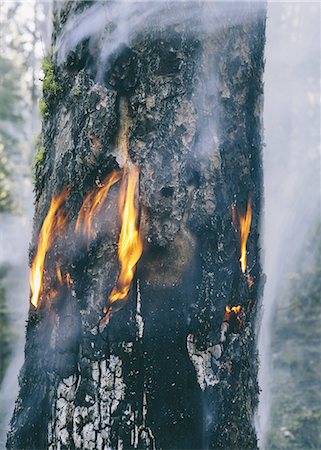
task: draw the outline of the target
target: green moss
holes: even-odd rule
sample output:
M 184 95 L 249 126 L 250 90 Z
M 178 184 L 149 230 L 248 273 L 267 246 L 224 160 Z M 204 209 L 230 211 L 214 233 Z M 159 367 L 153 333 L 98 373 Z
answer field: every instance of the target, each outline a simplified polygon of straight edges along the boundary
M 40 165 L 44 157 L 45 152 L 45 148 L 44 146 L 40 146 L 36 154 L 35 153 L 34 161 L 34 165 Z
M 44 73 L 43 86 L 43 92 L 44 94 L 48 93 L 53 95 L 56 96 L 59 90 L 59 86 L 54 73 L 54 67 L 50 56 L 45 58 L 44 58 L 42 62 L 41 67 Z
M 37 140 L 36 144 L 36 148 L 37 150 L 34 157 L 34 162 L 32 166 L 32 168 L 34 183 L 36 183 L 36 179 L 39 177 L 41 172 L 43 172 L 44 168 L 44 160 L 46 152 L 46 148 L 44 147 L 42 138 L 40 136 Z
M 39 109 L 42 117 L 44 118 L 48 116 L 49 115 L 48 106 L 43 97 L 41 97 L 39 101 Z

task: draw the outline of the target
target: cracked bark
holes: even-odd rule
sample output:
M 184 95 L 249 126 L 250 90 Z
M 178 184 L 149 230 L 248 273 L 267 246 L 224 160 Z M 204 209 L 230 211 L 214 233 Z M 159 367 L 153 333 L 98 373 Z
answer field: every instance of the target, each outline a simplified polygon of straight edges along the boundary
M 57 239 L 46 260 L 43 291 L 38 309 L 30 307 L 26 336 L 25 362 L 20 374 L 20 389 L 6 446 L 10 449 L 120 449 L 135 448 L 154 449 L 257 448 L 253 419 L 258 393 L 255 329 L 262 282 L 259 241 L 259 226 L 262 193 L 261 132 L 262 81 L 265 20 L 264 12 L 251 12 L 252 5 L 244 3 L 244 11 L 236 23 L 228 25 L 230 10 L 221 10 L 225 25 L 210 32 L 188 30 L 185 25 L 157 27 L 137 35 L 132 43 L 115 52 L 101 82 L 97 81 L 95 59 L 101 41 L 83 40 L 61 65 L 53 55 L 54 73 L 60 87 L 57 95 L 44 93 L 50 112 L 43 122 L 42 138 L 46 150 L 43 165 L 37 169 L 34 232 L 30 253 L 31 261 L 37 245 L 37 237 L 52 197 L 69 185 L 71 190 L 65 206 L 69 214 L 66 234 Z M 123 147 L 128 148 L 129 159 L 140 167 L 140 211 L 144 248 L 126 305 L 114 314 L 103 332 L 98 327 L 104 306 L 118 275 L 117 244 L 119 229 L 117 218 L 118 185 L 111 187 L 102 219 L 96 223 L 96 239 L 88 246 L 73 233 L 78 212 L 87 193 L 111 171 L 123 167 Z M 248 264 L 254 284 L 250 288 L 239 266 L 239 239 L 231 220 L 231 204 L 244 208 L 250 196 L 254 213 L 248 243 Z M 70 19 L 92 5 L 88 3 L 67 2 L 55 16 L 54 44 Z M 49 302 L 50 288 L 57 286 L 55 263 L 59 258 L 63 272 L 69 270 L 73 283 L 71 288 L 60 288 L 57 297 Z M 240 329 L 224 321 L 226 304 L 242 306 L 243 322 Z M 182 13 L 190 6 L 183 4 Z

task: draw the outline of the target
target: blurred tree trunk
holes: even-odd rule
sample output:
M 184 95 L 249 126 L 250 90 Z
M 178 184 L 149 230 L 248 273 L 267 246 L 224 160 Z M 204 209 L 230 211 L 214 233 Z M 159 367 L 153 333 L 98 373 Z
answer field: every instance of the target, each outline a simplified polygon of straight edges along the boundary
M 44 82 L 42 146 L 36 168 L 36 206 L 31 261 L 35 255 L 38 236 L 52 198 L 70 185 L 70 192 L 64 206 L 69 215 L 66 232 L 56 240 L 46 257 L 44 283 L 38 308 L 30 307 L 26 338 L 25 361 L 20 377 L 20 390 L 8 438 L 8 449 L 66 449 L 143 448 L 148 449 L 257 448 L 253 417 L 257 402 L 257 362 L 254 329 L 259 298 L 261 272 L 258 237 L 262 190 L 261 155 L 261 107 L 265 14 L 244 3 L 242 13 L 230 22 L 233 10 L 220 5 L 218 18 L 223 22 L 212 31 L 190 27 L 183 21 L 174 25 L 154 27 L 137 35 L 129 46 L 121 46 L 112 56 L 102 78 L 97 56 L 104 41 L 92 38 L 81 42 L 59 66 L 54 54 Z M 96 224 L 97 239 L 88 243 L 74 234 L 75 222 L 85 196 L 114 169 L 122 168 L 124 163 L 120 150 L 128 147 L 129 159 L 140 168 L 139 192 L 140 218 L 144 247 L 126 305 L 112 316 L 104 331 L 98 327 L 106 301 L 117 279 L 118 270 L 117 247 L 119 228 L 117 217 L 119 183 L 112 187 L 100 220 Z M 253 286 L 239 268 L 240 247 L 238 225 L 232 224 L 231 205 L 243 213 L 250 197 L 253 211 L 251 229 L 247 246 Z M 89 14 L 96 5 L 68 1 L 55 15 L 54 39 L 59 40 L 76 14 Z M 57 260 L 63 274 L 70 273 L 73 286 L 59 286 L 56 273 Z M 226 315 L 226 306 L 241 306 L 240 315 Z M 165 6 L 167 18 L 176 12 L 174 4 Z M 181 4 L 180 14 L 187 16 L 189 6 Z M 199 13 L 206 15 L 206 4 L 199 6 Z

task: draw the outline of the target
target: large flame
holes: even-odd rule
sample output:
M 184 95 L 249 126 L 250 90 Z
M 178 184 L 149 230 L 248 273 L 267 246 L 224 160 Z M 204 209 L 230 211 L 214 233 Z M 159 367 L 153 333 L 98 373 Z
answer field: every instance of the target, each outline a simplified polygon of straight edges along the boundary
M 42 282 L 43 276 L 44 264 L 46 255 L 56 237 L 65 227 L 68 216 L 64 215 L 63 212 L 62 205 L 70 189 L 67 189 L 56 197 L 52 198 L 49 210 L 43 223 L 39 237 L 37 252 L 32 264 L 30 277 L 31 299 L 31 303 L 36 307 L 37 307 L 42 288 L 43 280 Z
M 138 227 L 138 209 L 136 205 L 135 199 L 138 186 L 139 174 L 139 170 L 137 166 L 132 166 L 126 170 L 123 180 L 122 185 L 119 204 L 121 212 L 121 219 L 122 223 L 118 246 L 118 257 L 121 268 L 117 282 L 109 297 L 110 304 L 126 298 L 128 294 L 132 280 L 134 276 L 136 265 L 141 256 L 143 250 L 143 246 Z
M 94 237 L 94 233 L 92 229 L 92 223 L 93 219 L 100 211 L 108 195 L 111 186 L 117 182 L 120 178 L 120 172 L 114 171 L 106 177 L 101 184 L 97 186 L 88 194 L 83 203 L 78 215 L 76 223 L 75 230 L 78 234 L 81 230 L 84 235 L 87 234 L 88 239 Z
M 247 249 L 246 251 L 247 240 L 249 235 L 251 223 L 252 215 L 251 201 L 249 198 L 246 213 L 243 215 L 240 214 L 239 218 L 240 224 L 241 246 L 241 252 L 240 259 L 241 269 L 244 274 L 246 270 L 247 260 Z

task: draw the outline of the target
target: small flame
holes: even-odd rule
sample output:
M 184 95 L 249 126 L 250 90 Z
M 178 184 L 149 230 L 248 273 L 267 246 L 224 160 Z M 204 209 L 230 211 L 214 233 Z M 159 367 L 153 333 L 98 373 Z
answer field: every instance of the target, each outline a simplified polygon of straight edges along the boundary
M 251 201 L 249 198 L 247 208 L 245 215 L 240 215 L 239 218 L 240 223 L 241 245 L 241 252 L 240 259 L 241 269 L 244 274 L 246 270 L 247 260 L 247 249 L 246 251 L 247 240 L 249 235 L 251 223 L 252 215 Z
M 141 256 L 143 250 L 143 246 L 138 227 L 138 210 L 135 204 L 135 198 L 138 185 L 139 175 L 139 170 L 137 166 L 133 166 L 126 170 L 126 174 L 123 179 L 119 204 L 121 210 L 122 224 L 118 246 L 118 257 L 121 267 L 120 273 L 116 284 L 109 297 L 110 304 L 126 298 L 128 294 L 132 280 L 134 276 L 136 265 Z
M 73 282 L 69 273 L 67 271 L 65 277 L 63 277 L 61 270 L 61 266 L 60 261 L 59 261 L 56 266 L 56 271 L 58 280 L 61 286 L 65 285 L 64 284 L 64 278 L 65 280 L 66 284 L 68 287 L 69 288 L 72 286 Z
M 49 299 L 52 300 L 57 296 L 58 292 L 58 291 L 54 289 L 50 289 L 49 294 Z
M 37 252 L 32 264 L 30 277 L 31 299 L 31 303 L 37 308 L 40 295 L 42 289 L 44 264 L 46 255 L 52 244 L 55 239 L 65 226 L 68 216 L 64 215 L 63 216 L 62 205 L 70 189 L 67 189 L 56 197 L 52 198 L 49 210 L 43 223 L 39 237 Z
M 66 278 L 65 276 L 67 285 L 69 288 L 73 285 L 73 282 L 69 273 L 68 271 L 66 274 Z
M 86 197 L 80 209 L 76 223 L 75 229 L 76 233 L 80 233 L 82 231 L 83 235 L 87 234 L 88 239 L 94 237 L 94 233 L 92 230 L 92 223 L 94 216 L 99 213 L 108 195 L 111 186 L 117 182 L 120 178 L 120 173 L 116 171 L 113 171 L 104 179 L 102 183 L 96 186 Z
M 227 304 L 226 309 L 226 313 L 228 313 L 235 312 L 233 313 L 237 314 L 241 311 L 241 307 L 240 305 L 236 306 L 229 307 Z
M 57 277 L 60 284 L 61 285 L 63 285 L 63 279 L 61 271 L 60 262 L 58 262 L 56 268 Z
M 227 305 L 225 311 L 225 313 L 223 321 L 225 322 L 229 322 L 235 331 L 239 330 L 242 326 L 242 317 L 243 317 L 241 305 L 233 306 L 231 307 Z

